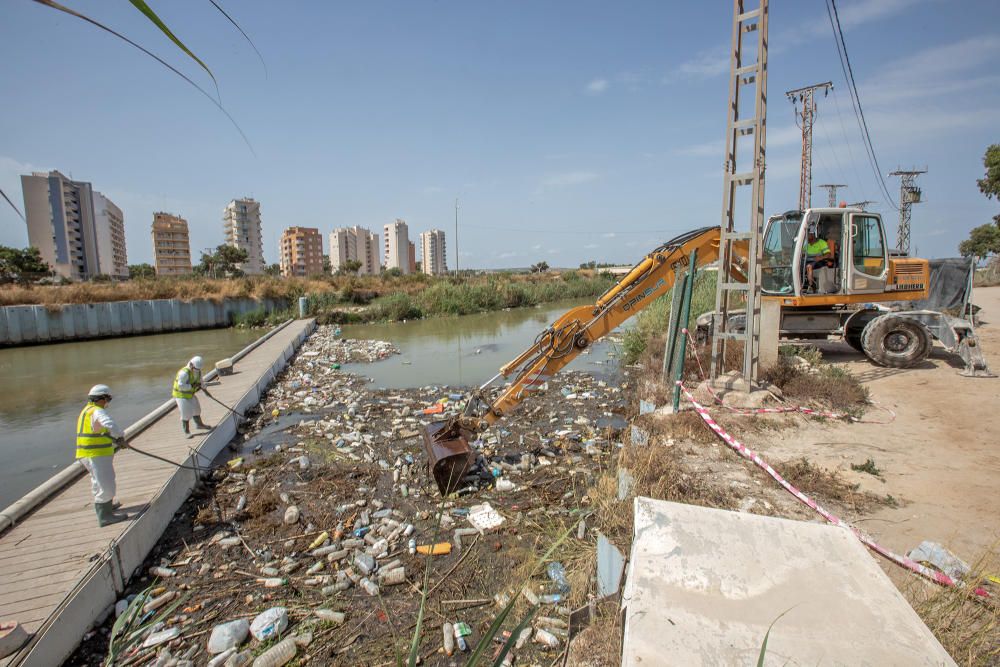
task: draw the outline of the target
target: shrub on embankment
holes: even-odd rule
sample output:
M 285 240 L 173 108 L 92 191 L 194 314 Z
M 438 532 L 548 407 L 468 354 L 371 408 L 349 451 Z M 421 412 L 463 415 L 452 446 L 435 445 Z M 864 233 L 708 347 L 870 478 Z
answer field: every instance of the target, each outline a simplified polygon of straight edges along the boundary
M 626 364 L 633 364 L 637 362 L 653 338 L 664 337 L 667 331 L 673 292 L 673 288 L 664 295 L 660 297 L 639 314 L 634 327 L 625 332 L 623 339 L 623 358 Z M 687 325 L 691 331 L 696 318 L 700 315 L 714 310 L 717 274 L 715 271 L 702 271 L 697 274 L 690 307 L 690 315 Z

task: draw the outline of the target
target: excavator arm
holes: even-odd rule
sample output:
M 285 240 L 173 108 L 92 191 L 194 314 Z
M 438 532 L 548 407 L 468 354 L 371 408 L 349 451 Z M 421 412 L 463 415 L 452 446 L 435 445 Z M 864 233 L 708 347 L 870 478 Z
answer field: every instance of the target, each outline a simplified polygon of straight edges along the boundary
M 668 292 L 676 281 L 678 273 L 687 267 L 692 251 L 697 251 L 697 266 L 714 263 L 719 258 L 720 232 L 719 227 L 705 227 L 679 236 L 653 250 L 593 304 L 572 308 L 536 337 L 535 342 L 516 358 L 501 368 L 499 374 L 481 387 L 468 403 L 465 414 L 447 421 L 431 423 L 424 431 L 424 445 L 428 455 L 431 470 L 443 495 L 454 491 L 475 459 L 468 442 L 474 435 L 508 414 L 524 399 L 591 345 L 643 310 L 657 298 Z M 509 382 L 495 398 L 489 399 L 486 393 L 491 384 L 501 378 Z M 738 247 L 735 260 L 737 264 L 747 253 Z

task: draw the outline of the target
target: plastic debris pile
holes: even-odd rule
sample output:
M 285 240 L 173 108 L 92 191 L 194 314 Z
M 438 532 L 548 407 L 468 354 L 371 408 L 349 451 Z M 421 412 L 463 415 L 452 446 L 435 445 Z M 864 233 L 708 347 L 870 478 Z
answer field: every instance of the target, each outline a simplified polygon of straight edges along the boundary
M 370 341 L 343 341 L 321 326 L 262 400 L 261 413 L 234 442 L 230 460 L 217 468 L 203 490 L 184 505 L 129 588 L 133 595 L 152 585 L 154 598 L 186 596 L 182 604 L 146 634 L 128 658 L 142 664 L 280 665 L 295 658 L 298 664 L 372 664 L 395 661 L 396 650 L 407 654 L 425 585 L 428 593 L 419 653 L 424 664 L 457 664 L 475 646 L 503 606 L 524 587 L 517 604 L 538 606 L 533 622 L 516 639 L 509 663 L 551 662 L 568 642 L 570 607 L 586 603 L 589 585 L 573 585 L 573 574 L 559 563 L 550 563 L 528 582 L 517 578 L 517 567 L 532 563 L 552 539 L 553 526 L 572 526 L 574 539 L 597 542 L 580 517 L 587 504 L 586 490 L 616 449 L 625 423 L 622 390 L 584 373 L 564 373 L 513 417 L 487 432 L 472 444 L 478 458 L 457 492 L 442 500 L 429 473 L 420 438 L 423 425 L 461 412 L 468 397 L 461 389 L 431 386 L 408 390 L 374 390 L 365 378 L 338 371 L 335 360 L 396 353 L 391 345 Z M 85 643 L 79 655 L 103 656 L 112 618 Z

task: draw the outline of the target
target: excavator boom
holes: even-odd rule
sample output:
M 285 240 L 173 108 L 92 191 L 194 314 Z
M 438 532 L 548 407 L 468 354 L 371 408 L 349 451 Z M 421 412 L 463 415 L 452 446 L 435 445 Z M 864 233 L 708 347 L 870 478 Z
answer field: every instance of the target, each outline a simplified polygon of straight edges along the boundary
M 475 458 L 468 439 L 510 412 L 524 399 L 591 345 L 643 310 L 657 298 L 668 292 L 676 281 L 678 273 L 687 267 L 692 250 L 696 252 L 698 266 L 714 263 L 719 257 L 720 227 L 705 227 L 679 236 L 653 250 L 593 304 L 571 308 L 537 336 L 535 342 L 516 358 L 501 368 L 499 375 L 482 387 L 469 402 L 466 415 L 448 421 L 431 423 L 424 431 L 424 446 L 429 458 L 430 468 L 443 496 L 455 490 Z M 493 400 L 488 399 L 485 393 L 489 385 L 500 376 L 510 382 Z M 745 247 L 735 258 L 737 262 L 746 255 Z M 478 409 L 479 414 L 467 414 L 471 409 Z

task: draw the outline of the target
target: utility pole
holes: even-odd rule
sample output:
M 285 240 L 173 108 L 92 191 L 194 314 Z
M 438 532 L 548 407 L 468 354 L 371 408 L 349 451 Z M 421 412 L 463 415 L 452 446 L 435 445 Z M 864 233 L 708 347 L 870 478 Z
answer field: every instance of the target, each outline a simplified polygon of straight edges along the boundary
M 848 186 L 844 184 L 823 184 L 818 186 L 818 187 L 827 189 L 828 193 L 828 203 L 829 207 L 833 208 L 837 207 L 837 190 L 840 188 L 845 188 Z
M 725 371 L 726 348 L 729 342 L 742 341 L 742 377 L 748 391 L 757 378 L 759 359 L 760 321 L 761 310 L 760 265 L 764 218 L 768 29 L 768 0 L 758 0 L 756 9 L 747 7 L 751 0 L 733 0 L 733 10 L 724 181 L 717 284 L 710 370 L 710 379 L 715 382 Z M 750 209 L 745 231 L 736 231 L 735 203 L 738 186 L 751 186 Z M 751 86 L 753 105 L 745 105 L 752 115 L 742 119 L 740 99 L 743 86 Z M 750 138 L 753 152 L 749 161 L 737 162 L 740 138 Z M 745 244 L 747 262 L 733 271 L 738 261 L 737 244 Z M 751 34 L 756 44 L 745 53 L 743 39 Z M 745 164 L 750 168 L 740 173 L 736 168 Z M 745 317 L 740 328 L 740 310 Z
M 803 211 L 811 206 L 812 168 L 812 131 L 817 109 L 814 94 L 817 90 L 822 90 L 825 96 L 833 87 L 832 82 L 816 84 L 793 90 L 787 91 L 786 95 L 793 104 L 795 110 L 796 122 L 802 132 L 802 152 L 800 166 L 800 181 L 799 210 Z M 802 102 L 802 111 L 798 112 L 797 105 Z
M 458 222 L 459 200 L 457 197 L 455 200 L 455 236 L 454 240 L 455 250 L 455 265 L 456 277 L 459 277 L 459 260 L 458 237 Z
M 922 170 L 899 170 L 893 171 L 888 175 L 900 177 L 899 218 L 897 233 L 898 250 L 905 255 L 909 255 L 910 245 L 910 233 L 911 205 L 922 201 L 922 190 L 914 185 L 916 176 L 927 173 L 926 167 Z

